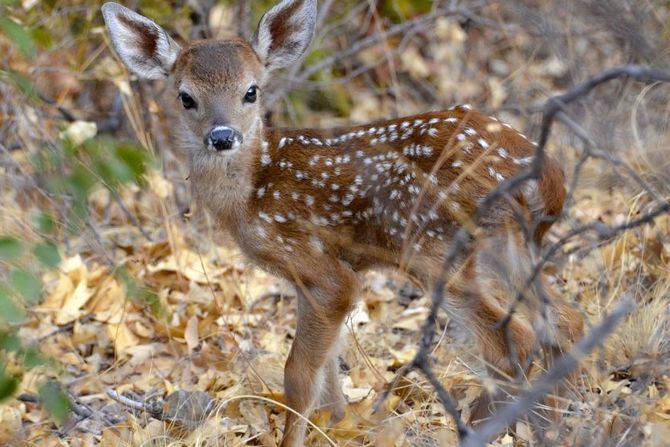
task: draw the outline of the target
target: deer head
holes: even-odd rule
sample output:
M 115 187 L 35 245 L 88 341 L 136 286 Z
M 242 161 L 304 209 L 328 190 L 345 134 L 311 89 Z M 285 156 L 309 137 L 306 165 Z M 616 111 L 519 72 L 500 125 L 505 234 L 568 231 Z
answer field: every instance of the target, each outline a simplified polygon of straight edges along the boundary
M 263 15 L 251 43 L 242 39 L 197 41 L 182 48 L 156 23 L 116 3 L 107 3 L 101 8 L 114 48 L 128 69 L 143 79 L 168 79 L 181 113 L 184 145 L 192 154 L 205 152 L 223 157 L 230 157 L 257 142 L 262 129 L 261 98 L 268 76 L 272 71 L 292 64 L 304 53 L 313 35 L 316 19 L 316 0 L 284 0 Z

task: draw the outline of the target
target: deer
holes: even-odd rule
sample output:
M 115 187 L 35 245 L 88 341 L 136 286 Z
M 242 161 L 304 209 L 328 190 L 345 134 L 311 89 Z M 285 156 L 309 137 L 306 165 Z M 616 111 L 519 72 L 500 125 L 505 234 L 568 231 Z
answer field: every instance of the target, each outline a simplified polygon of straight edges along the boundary
M 157 23 L 117 3 L 106 3 L 101 9 L 116 53 L 129 70 L 141 79 L 166 80 L 179 112 L 178 145 L 187 153 L 193 199 L 210 212 L 220 230 L 228 232 L 251 263 L 296 285 L 297 317 L 295 335 L 285 367 L 284 382 L 286 404 L 295 412 L 287 412 L 282 447 L 304 445 L 307 418 L 316 409 L 329 411 L 333 422 L 343 418 L 346 402 L 339 380 L 339 357 L 342 328 L 362 286 L 361 274 L 369 269 L 390 268 L 403 272 L 422 289 L 431 290 L 457 230 L 468 223 L 485 196 L 504 181 L 528 168 L 534 160 L 536 144 L 510 126 L 467 105 L 364 125 L 330 129 L 291 129 L 266 127 L 264 120 L 263 96 L 272 72 L 296 63 L 307 50 L 317 23 L 317 0 L 282 0 L 263 15 L 252 39 L 199 40 L 181 46 Z M 511 199 L 492 206 L 478 229 L 478 239 L 451 269 L 443 305 L 449 316 L 469 329 L 491 374 L 509 380 L 520 370 L 529 375 L 536 347 L 559 356 L 582 334 L 582 318 L 540 274 L 545 296 L 550 302 L 545 319 L 512 314 L 505 329 L 500 324 L 509 314 L 506 306 L 531 273 L 533 254 L 562 210 L 566 195 L 564 174 L 557 160 L 547 155 L 540 177 L 509 193 Z M 496 395 L 484 391 L 472 413 L 481 419 L 491 412 Z M 525 303 L 539 302 L 538 291 L 528 287 Z M 524 237 L 524 225 L 532 229 L 532 238 Z

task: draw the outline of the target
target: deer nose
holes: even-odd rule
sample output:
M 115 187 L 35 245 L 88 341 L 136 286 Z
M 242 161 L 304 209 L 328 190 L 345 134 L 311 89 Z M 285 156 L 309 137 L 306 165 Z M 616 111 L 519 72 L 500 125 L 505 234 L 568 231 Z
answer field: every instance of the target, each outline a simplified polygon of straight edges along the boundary
M 230 150 L 235 146 L 241 144 L 243 139 L 242 135 L 237 131 L 229 127 L 223 126 L 213 128 L 208 137 L 209 142 L 217 151 Z

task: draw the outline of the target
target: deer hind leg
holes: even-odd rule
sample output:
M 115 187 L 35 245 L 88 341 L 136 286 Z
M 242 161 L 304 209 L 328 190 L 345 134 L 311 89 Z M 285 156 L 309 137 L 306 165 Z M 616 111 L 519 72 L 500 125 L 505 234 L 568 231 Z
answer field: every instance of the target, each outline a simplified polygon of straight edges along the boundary
M 556 291 L 546 281 L 543 276 L 542 285 L 544 294 L 549 300 L 546 313 L 550 321 L 545 330 L 541 343 L 544 354 L 544 366 L 547 370 L 551 368 L 557 360 L 571 349 L 573 344 L 583 336 L 583 319 L 581 313 L 572 306 L 564 301 Z M 561 409 L 566 407 L 564 398 L 569 396 L 581 373 L 581 368 L 579 367 L 561 381 L 544 400 L 546 410 L 544 413 L 548 420 L 558 421 L 562 413 Z
M 343 413 L 344 400 L 340 390 L 337 375 L 336 351 L 342 325 L 352 303 L 357 287 L 357 279 L 353 273 L 339 265 L 330 272 L 325 284 L 309 287 L 303 292 L 298 291 L 298 318 L 296 334 L 285 368 L 285 393 L 288 406 L 305 418 L 325 399 L 329 400 L 335 397 L 334 409 Z M 282 447 L 296 447 L 304 445 L 306 420 L 288 411 Z
M 474 422 L 487 418 L 495 409 L 498 403 L 508 400 L 510 394 L 514 394 L 514 387 L 509 383 L 520 375 L 524 378 L 529 374 L 531 367 L 531 356 L 536 344 L 535 333 L 529 324 L 515 316 L 510 317 L 505 325 L 501 324 L 508 318 L 508 311 L 501 307 L 497 300 L 481 293 L 477 295 L 470 293 L 467 299 L 471 299 L 476 303 L 475 307 L 470 308 L 470 321 L 490 376 L 498 381 L 498 390 L 492 394 L 484 390 L 475 405 L 470 420 Z
M 492 294 L 501 292 L 500 287 L 481 287 L 491 285 L 478 279 L 476 268 L 476 255 L 463 255 L 464 260 L 456 266 L 448 276 L 447 294 L 443 302 L 443 307 L 451 318 L 474 335 L 490 375 L 504 384 L 516 377 L 519 371 L 524 375 L 528 373 L 531 354 L 536 345 L 535 334 L 530 324 L 516 316 L 512 316 L 506 325 L 501 324 L 508 316 L 507 308 L 503 307 L 501 297 Z M 419 260 L 412 266 L 411 275 L 426 287 L 432 287 L 439 272 L 431 270 L 433 265 L 443 265 L 428 256 Z M 495 401 L 501 399 L 513 390 L 502 389 L 493 396 L 484 391 L 475 405 L 470 421 L 474 422 L 488 417 L 494 406 Z

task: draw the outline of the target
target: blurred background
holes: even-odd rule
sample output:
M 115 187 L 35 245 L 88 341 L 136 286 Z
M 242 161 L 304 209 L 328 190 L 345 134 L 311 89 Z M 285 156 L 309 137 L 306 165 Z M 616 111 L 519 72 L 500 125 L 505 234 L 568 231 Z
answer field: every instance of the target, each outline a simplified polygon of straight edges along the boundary
M 247 264 L 233 244 L 217 232 L 210 218 L 191 203 L 184 155 L 169 134 L 175 119 L 164 82 L 138 82 L 111 51 L 97 0 L 0 0 L 0 287 L 0 445 L 276 445 L 282 422 L 282 368 L 294 333 L 294 292 L 285 284 Z M 327 127 L 361 123 L 469 103 L 537 139 L 543 102 L 608 68 L 631 62 L 670 70 L 670 3 L 659 0 L 486 0 L 320 0 L 317 33 L 302 62 L 276 75 L 264 93 L 267 123 L 272 126 Z M 560 422 L 539 445 L 666 445 L 670 436 L 670 219 L 664 214 L 649 224 L 607 239 L 586 232 L 560 248 L 548 269 L 564 295 L 591 322 L 597 322 L 625 295 L 636 299 L 637 309 L 591 357 Z M 670 86 L 622 80 L 611 81 L 565 110 L 562 122 L 554 125 L 547 149 L 562 161 L 572 193 L 562 221 L 551 230 L 549 244 L 584 224 L 619 225 L 640 216 L 670 197 Z M 350 403 L 344 420 L 327 431 L 333 443 L 345 445 L 456 445 L 455 429 L 422 377 L 412 373 L 398 384 L 380 412 L 372 415 L 372 405 L 400 367 L 412 359 L 430 300 L 395 276 L 369 273 L 362 301 L 349 321 L 349 348 L 342 355 L 342 377 Z M 205 38 L 250 37 L 260 17 L 274 1 L 134 0 L 122 3 L 159 23 L 179 42 Z M 442 315 L 433 366 L 465 415 L 483 386 L 489 386 L 475 348 L 447 318 Z M 538 445 L 529 423 L 520 422 L 493 445 Z M 322 435 L 312 430 L 308 445 L 330 445 Z M 119 401 L 119 394 L 141 405 L 134 409 Z M 184 396 L 215 413 L 184 404 Z M 326 429 L 327 416 L 316 416 L 315 424 Z

